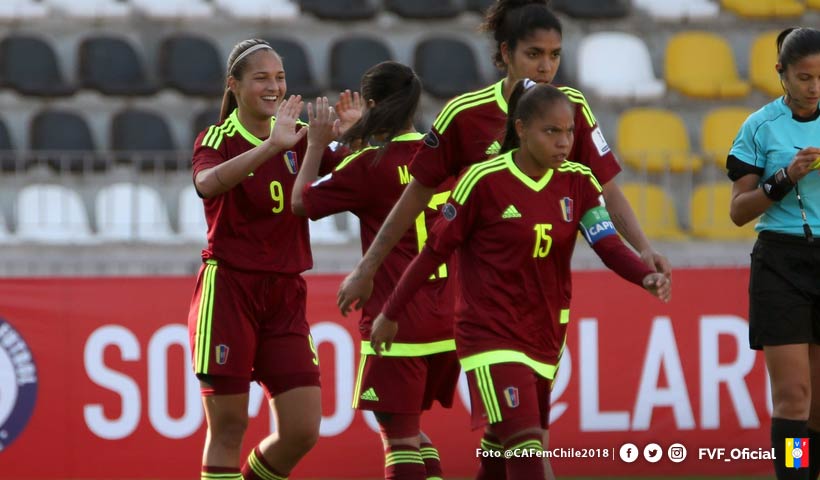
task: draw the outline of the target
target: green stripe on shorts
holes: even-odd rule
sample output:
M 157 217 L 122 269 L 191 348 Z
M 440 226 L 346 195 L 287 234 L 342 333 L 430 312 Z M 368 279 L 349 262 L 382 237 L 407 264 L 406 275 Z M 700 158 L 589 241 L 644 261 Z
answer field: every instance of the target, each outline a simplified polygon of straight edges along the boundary
M 196 332 L 195 373 L 200 374 L 208 374 L 210 351 L 210 341 L 212 325 L 215 279 L 217 267 L 216 263 L 207 262 L 205 268 L 203 275 L 203 282 L 200 294 L 200 302 L 197 320 Z

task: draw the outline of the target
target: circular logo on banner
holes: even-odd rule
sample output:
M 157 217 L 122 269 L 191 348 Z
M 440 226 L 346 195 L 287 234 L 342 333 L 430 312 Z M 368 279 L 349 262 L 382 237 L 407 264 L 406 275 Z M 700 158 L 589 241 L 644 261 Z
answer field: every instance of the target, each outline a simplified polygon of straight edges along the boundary
M 25 341 L 10 323 L 0 317 L 0 452 L 8 447 L 25 428 L 33 412 L 35 406 L 38 386 L 37 371 L 31 351 Z

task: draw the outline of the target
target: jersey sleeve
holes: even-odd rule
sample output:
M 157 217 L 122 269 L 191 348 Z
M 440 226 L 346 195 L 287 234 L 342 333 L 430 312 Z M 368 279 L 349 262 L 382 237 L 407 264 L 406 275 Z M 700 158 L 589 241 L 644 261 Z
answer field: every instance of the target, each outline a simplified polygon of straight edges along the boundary
M 212 126 L 199 134 L 195 140 L 192 161 L 193 178 L 196 178 L 199 172 L 215 166 L 225 161 L 226 154 L 223 147 L 224 142 L 213 142 L 212 140 L 215 135 L 221 135 L 216 126 Z
M 409 169 L 412 176 L 424 186 L 430 188 L 436 188 L 448 178 L 457 176 L 462 168 L 459 155 L 456 150 L 460 144 L 460 136 L 458 126 L 455 119 L 441 131 L 436 125 L 442 125 L 442 117 L 447 111 L 446 106 L 424 138 L 423 144 L 416 152 Z
M 367 187 L 368 178 L 366 168 L 372 150 L 361 155 L 353 161 L 345 162 L 343 168 L 339 168 L 327 174 L 310 184 L 306 185 L 303 194 L 304 207 L 309 218 L 316 220 L 335 213 L 360 210 L 368 205 L 372 200 L 370 193 L 374 190 Z
M 580 91 L 567 87 L 560 88 L 570 99 L 575 108 L 575 121 L 574 142 L 569 160 L 583 164 L 591 168 L 596 177 L 601 184 L 606 184 L 616 176 L 622 169 L 610 148 L 592 111 L 584 96 Z
M 467 239 L 474 228 L 479 208 L 481 191 L 484 183 L 479 182 L 462 201 L 462 204 L 454 198 L 452 194 L 445 204 L 440 208 L 440 214 L 435 221 L 425 244 L 425 248 L 430 248 L 440 257 L 446 258 Z M 458 181 L 452 191 L 456 191 L 461 180 Z
M 733 143 L 728 155 L 726 164 L 729 178 L 734 181 L 749 173 L 753 174 L 762 175 L 764 170 L 766 161 L 765 154 L 765 150 L 758 145 L 759 140 L 756 135 L 758 128 L 758 123 L 747 119 L 741 127 Z

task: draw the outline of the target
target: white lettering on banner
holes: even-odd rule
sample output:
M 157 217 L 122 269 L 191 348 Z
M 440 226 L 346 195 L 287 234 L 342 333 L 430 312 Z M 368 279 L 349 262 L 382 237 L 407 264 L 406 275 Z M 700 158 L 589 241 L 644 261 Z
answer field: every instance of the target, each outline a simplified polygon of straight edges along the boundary
M 132 434 L 138 426 L 141 408 L 140 391 L 138 384 L 130 377 L 105 366 L 103 357 L 106 347 L 113 345 L 120 350 L 122 361 L 140 361 L 140 347 L 137 338 L 130 330 L 118 325 L 107 325 L 99 328 L 92 333 L 86 342 L 84 350 L 84 362 L 87 375 L 95 384 L 119 394 L 121 401 L 120 418 L 108 419 L 101 404 L 84 405 L 84 419 L 89 429 L 99 437 L 110 440 L 122 439 Z
M 182 438 L 190 436 L 199 428 L 203 419 L 203 411 L 200 398 L 199 383 L 192 371 L 188 333 L 188 329 L 180 324 L 170 324 L 159 329 L 150 339 L 147 352 L 148 370 L 148 413 L 150 421 L 158 433 L 168 438 Z M 168 412 L 168 373 L 169 369 L 167 359 L 169 348 L 176 345 L 184 348 L 184 367 L 186 372 L 184 386 L 184 413 L 179 419 L 173 419 Z
M 332 343 L 334 350 L 335 382 L 335 410 L 332 416 L 328 417 L 322 416 L 320 431 L 320 436 L 335 436 L 344 432 L 352 423 L 355 411 L 350 407 L 353 393 L 354 375 L 354 358 L 355 352 L 352 338 L 345 328 L 335 323 L 329 322 L 321 322 L 312 326 L 311 331 L 317 350 L 320 344 L 327 342 Z
M 748 336 L 748 324 L 742 318 L 732 315 L 703 315 L 700 320 L 700 365 L 701 387 L 701 427 L 705 429 L 716 429 L 720 427 L 720 384 L 725 383 L 741 427 L 746 428 L 758 428 L 760 424 L 744 378 L 751 372 L 755 362 L 755 352 L 745 347 Z M 719 338 L 722 334 L 734 337 L 737 348 L 737 359 L 732 363 L 720 364 L 719 359 Z
M 564 392 L 568 386 L 572 375 L 572 359 L 569 347 L 565 345 L 563 352 L 560 359 L 558 370 L 554 379 L 551 394 L 551 398 L 558 399 Z M 568 404 L 564 402 L 551 401 L 550 416 L 549 420 L 550 424 L 558 420 L 568 408 Z
M 580 376 L 580 431 L 627 431 L 629 427 L 629 412 L 623 411 L 601 412 L 599 403 L 598 336 L 597 320 L 585 318 L 579 321 L 579 371 L 582 372 Z
M 695 428 L 695 422 L 675 338 L 670 319 L 663 316 L 655 318 L 653 322 L 643 366 L 632 423 L 632 430 L 649 430 L 653 412 L 656 407 L 672 407 L 677 430 L 690 430 Z M 669 387 L 659 388 L 658 384 L 662 367 Z

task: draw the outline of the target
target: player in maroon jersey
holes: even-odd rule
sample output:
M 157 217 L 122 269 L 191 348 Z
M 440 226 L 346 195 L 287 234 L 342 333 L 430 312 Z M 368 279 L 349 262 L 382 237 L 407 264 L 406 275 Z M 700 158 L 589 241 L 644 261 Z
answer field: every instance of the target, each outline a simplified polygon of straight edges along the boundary
M 390 353 L 380 358 L 370 348 L 369 336 L 372 323 L 406 267 L 418 253 L 438 212 L 434 201 L 416 221 L 415 228 L 404 235 L 376 274 L 373 295 L 364 306 L 359 326 L 363 342 L 353 401 L 354 408 L 373 411 L 379 423 L 385 450 L 385 479 L 420 480 L 443 477 L 438 452 L 420 428 L 421 412 L 430 408 L 435 400 L 447 408 L 451 406 L 460 369 L 453 339 L 453 290 L 448 280 L 452 265 L 440 264 L 432 277 L 419 286 L 417 294 L 401 315 L 409 325 L 395 339 Z M 383 147 L 367 147 L 345 158 L 332 173 L 316 181 L 322 151 L 335 136 L 332 119 L 325 98 L 317 99 L 316 114 L 308 104 L 310 123 L 307 153 L 294 185 L 291 205 L 295 213 L 317 219 L 348 210 L 360 219 L 363 251 L 367 248 L 390 210 L 410 180 L 408 166 L 424 137 L 414 129 L 413 119 L 421 93 L 421 82 L 411 68 L 396 62 L 383 62 L 369 69 L 362 77 L 361 88 L 365 109 L 361 119 L 348 130 L 342 139 L 345 143 L 367 145 L 371 139 L 381 143 Z M 442 203 L 450 193 L 444 190 L 434 197 Z
M 565 340 L 571 297 L 570 262 L 579 230 L 608 267 L 667 302 L 671 293 L 671 283 L 664 274 L 655 272 L 621 242 L 604 206 L 602 188 L 588 167 L 567 160 L 573 144 L 574 129 L 573 108 L 567 96 L 554 86 L 519 81 L 510 99 L 511 110 L 501 156 L 473 165 L 461 175 L 422 252 L 407 269 L 373 325 L 370 344 L 377 354 L 390 350 L 393 339 L 407 321 L 400 315 L 420 284 L 458 248 L 460 298 L 456 309 L 455 333 L 458 356 L 467 376 L 471 395 L 473 428 L 486 427 L 504 449 L 518 451 L 543 448 L 548 439 L 549 391 Z M 507 480 L 545 478 L 548 466 L 535 455 L 508 459 L 505 467 Z M 485 472 L 483 464 L 478 479 L 504 478 L 496 473 Z
M 188 321 L 195 372 L 200 381 L 208 428 L 203 454 L 201 479 L 284 480 L 301 457 L 310 450 L 318 438 L 321 413 L 318 360 L 305 315 L 306 285 L 300 273 L 312 267 L 307 220 L 292 214 L 289 201 L 298 166 L 305 153 L 307 129 L 297 121 L 303 102 L 298 96 L 285 99 L 287 85 L 282 60 L 267 42 L 253 39 L 238 43 L 229 56 L 225 91 L 219 123 L 198 134 L 193 152 L 193 181 L 203 200 L 208 227 L 207 246 L 202 252 L 203 262 L 191 304 Z M 262 440 L 240 470 L 242 440 L 248 421 L 249 381 L 259 382 L 268 397 L 278 432 Z M 344 154 L 325 148 L 322 160 L 326 171 L 336 165 Z
M 483 89 L 456 97 L 443 108 L 425 139 L 425 145 L 417 154 L 409 170 L 414 178 L 393 210 L 365 255 L 340 286 L 338 302 L 343 314 L 347 314 L 351 307 L 359 308 L 370 295 L 374 274 L 385 257 L 429 201 L 436 187 L 446 179 L 457 176 L 465 167 L 497 155 L 507 113 L 507 101 L 514 85 L 520 79 L 529 78 L 539 83 L 551 83 L 560 64 L 562 33 L 561 21 L 547 8 L 545 0 L 498 0 L 487 12 L 485 29 L 492 33 L 497 46 L 494 62 L 507 73 L 504 79 Z M 609 212 L 617 229 L 638 252 L 645 263 L 654 269 L 669 274 L 671 270 L 668 260 L 653 249 L 643 233 L 631 208 L 614 180 L 620 168 L 603 135 L 582 93 L 570 87 L 560 87 L 572 102 L 575 125 L 575 142 L 567 158 L 590 168 L 601 183 Z

